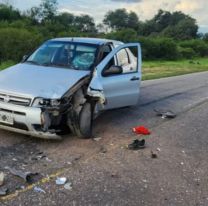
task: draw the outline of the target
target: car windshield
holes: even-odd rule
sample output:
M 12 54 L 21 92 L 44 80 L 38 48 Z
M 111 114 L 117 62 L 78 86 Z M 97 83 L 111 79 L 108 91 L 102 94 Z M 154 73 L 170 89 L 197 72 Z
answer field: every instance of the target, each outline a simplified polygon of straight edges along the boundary
M 47 42 L 44 44 L 33 53 L 25 62 L 26 63 L 34 64 L 38 65 L 49 66 L 62 67 L 71 69 L 84 70 L 90 70 L 93 66 L 95 61 L 97 50 L 97 46 L 88 44 L 71 42 L 58 42 L 50 41 L 52 42 Z

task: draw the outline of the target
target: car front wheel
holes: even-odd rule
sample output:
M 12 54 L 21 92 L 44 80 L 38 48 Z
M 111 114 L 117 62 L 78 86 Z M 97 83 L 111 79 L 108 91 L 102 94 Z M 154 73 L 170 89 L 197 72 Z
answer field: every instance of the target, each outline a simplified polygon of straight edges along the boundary
M 77 136 L 80 138 L 85 138 L 83 139 L 91 138 L 92 136 L 92 130 L 93 116 L 94 106 L 89 102 L 85 102 L 83 106 L 79 114 L 80 115 L 75 115 L 72 121 L 73 121 L 72 125 L 72 132 Z

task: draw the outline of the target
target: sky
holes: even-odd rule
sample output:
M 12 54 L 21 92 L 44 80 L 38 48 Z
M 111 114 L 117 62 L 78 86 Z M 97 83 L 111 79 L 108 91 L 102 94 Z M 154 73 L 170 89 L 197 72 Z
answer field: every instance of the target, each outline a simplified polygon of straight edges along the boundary
M 88 14 L 94 17 L 96 23 L 100 23 L 102 20 L 106 12 L 110 10 L 114 10 L 120 8 L 125 8 L 129 11 L 135 11 L 141 20 L 146 20 L 152 18 L 156 14 L 159 9 L 170 11 L 181 11 L 185 13 L 190 15 L 196 19 L 200 27 L 200 32 L 208 32 L 208 0 L 58 0 L 59 6 L 59 12 L 69 12 L 73 13 L 77 15 L 82 14 Z M 42 0 L 0 0 L 0 2 L 10 1 L 15 7 L 21 10 L 25 10 L 30 8 L 33 6 L 38 6 Z

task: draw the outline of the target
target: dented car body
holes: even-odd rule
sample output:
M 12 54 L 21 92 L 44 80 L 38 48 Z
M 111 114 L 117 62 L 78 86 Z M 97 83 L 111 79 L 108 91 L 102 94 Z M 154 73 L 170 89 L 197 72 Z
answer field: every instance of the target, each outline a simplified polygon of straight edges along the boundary
M 64 130 L 70 130 L 79 137 L 86 138 L 91 137 L 92 133 L 92 123 L 94 118 L 102 111 L 110 109 L 123 107 L 137 104 L 139 98 L 141 75 L 141 51 L 140 44 L 134 43 L 124 44 L 121 42 L 110 40 L 91 38 L 60 38 L 47 41 L 29 56 L 25 57 L 22 62 L 0 72 L 0 128 L 24 134 L 47 139 L 61 139 Z

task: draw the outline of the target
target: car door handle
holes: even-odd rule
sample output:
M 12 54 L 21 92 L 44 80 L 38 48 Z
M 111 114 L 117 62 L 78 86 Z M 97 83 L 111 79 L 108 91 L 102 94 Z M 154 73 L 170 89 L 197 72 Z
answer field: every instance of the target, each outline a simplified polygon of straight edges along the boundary
M 135 76 L 130 79 L 132 81 L 136 81 L 140 80 L 140 78 Z

